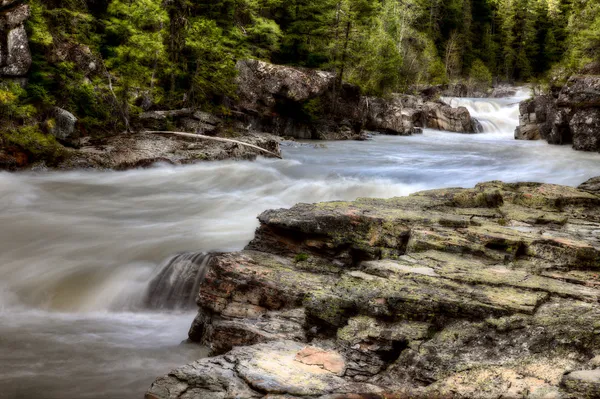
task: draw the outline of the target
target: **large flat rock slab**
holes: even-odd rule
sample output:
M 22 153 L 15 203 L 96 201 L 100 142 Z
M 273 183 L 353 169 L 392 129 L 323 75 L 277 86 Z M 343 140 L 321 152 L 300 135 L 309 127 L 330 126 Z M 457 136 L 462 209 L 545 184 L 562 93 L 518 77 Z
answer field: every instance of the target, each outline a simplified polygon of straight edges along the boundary
M 345 371 L 345 361 L 338 352 L 289 341 L 282 341 L 235 349 L 223 356 L 200 360 L 192 364 L 173 371 L 164 377 L 157 379 L 146 394 L 146 399 L 182 399 L 201 398 L 205 399 L 228 398 L 262 398 L 271 395 L 287 395 L 295 397 L 313 397 L 331 394 L 380 393 L 382 389 L 370 384 L 350 384 L 340 376 Z

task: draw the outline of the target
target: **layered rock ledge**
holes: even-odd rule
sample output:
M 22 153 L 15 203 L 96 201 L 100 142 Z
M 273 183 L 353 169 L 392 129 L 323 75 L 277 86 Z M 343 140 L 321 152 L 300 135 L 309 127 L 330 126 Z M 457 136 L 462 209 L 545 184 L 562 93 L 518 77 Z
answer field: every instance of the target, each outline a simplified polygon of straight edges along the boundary
M 216 357 L 200 360 L 156 380 L 145 397 L 150 398 L 467 398 L 598 398 L 600 385 L 600 179 L 596 178 L 577 188 L 546 184 L 488 182 L 471 189 L 448 189 L 428 191 L 401 198 L 307 204 L 263 213 L 254 240 L 241 252 L 213 255 L 198 296 L 199 313 L 190 330 L 189 339 L 209 346 Z

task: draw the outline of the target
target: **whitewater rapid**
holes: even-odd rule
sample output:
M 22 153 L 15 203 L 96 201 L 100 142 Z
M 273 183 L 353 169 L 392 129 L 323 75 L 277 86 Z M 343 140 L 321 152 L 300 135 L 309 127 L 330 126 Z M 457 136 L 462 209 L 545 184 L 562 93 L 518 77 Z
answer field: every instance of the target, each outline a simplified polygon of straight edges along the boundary
M 584 153 L 540 142 L 514 141 L 513 136 L 518 118 L 518 102 L 527 95 L 521 92 L 517 97 L 505 99 L 445 99 L 453 105 L 466 106 L 482 123 L 486 132 L 472 136 L 425 129 L 424 134 L 410 137 L 378 136 L 367 142 L 286 143 L 283 147 L 284 160 L 259 159 L 255 162 L 216 162 L 177 167 L 160 165 L 147 169 L 121 172 L 99 171 L 0 173 L 0 354 L 0 398 L 124 398 L 141 397 L 153 378 L 203 355 L 202 348 L 178 345 L 185 339 L 195 311 L 191 310 L 162 310 L 160 304 L 146 301 L 150 283 L 176 254 L 239 250 L 251 239 L 258 224 L 256 216 L 264 210 L 291 206 L 297 203 L 406 195 L 420 190 L 444 187 L 472 187 L 478 182 L 491 180 L 543 182 L 576 185 L 600 173 L 600 154 Z

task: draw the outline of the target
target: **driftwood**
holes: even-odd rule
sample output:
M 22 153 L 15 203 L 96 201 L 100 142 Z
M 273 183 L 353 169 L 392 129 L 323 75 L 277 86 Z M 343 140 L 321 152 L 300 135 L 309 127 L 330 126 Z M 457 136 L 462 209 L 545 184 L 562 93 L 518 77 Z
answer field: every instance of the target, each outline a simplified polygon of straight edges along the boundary
M 252 148 L 268 154 L 281 159 L 283 158 L 280 155 L 255 145 L 236 140 L 209 136 L 197 134 L 188 133 L 184 132 L 164 131 L 146 131 L 143 133 L 156 134 L 167 134 L 199 139 L 204 140 L 210 140 L 214 141 L 223 142 L 233 143 Z

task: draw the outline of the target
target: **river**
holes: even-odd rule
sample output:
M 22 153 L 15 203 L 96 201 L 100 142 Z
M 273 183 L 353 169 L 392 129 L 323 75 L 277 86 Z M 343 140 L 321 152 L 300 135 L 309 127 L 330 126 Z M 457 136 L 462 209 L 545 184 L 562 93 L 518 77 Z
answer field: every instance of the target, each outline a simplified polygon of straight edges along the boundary
M 568 147 L 551 146 L 543 142 L 514 141 L 513 132 L 518 120 L 518 102 L 527 95 L 521 91 L 518 97 L 505 99 L 446 99 L 454 105 L 465 105 L 484 127 L 484 134 L 467 135 L 425 130 L 424 134 L 409 137 L 377 136 L 367 142 L 286 143 L 283 148 L 284 160 L 206 163 L 180 167 L 160 165 L 149 169 L 118 172 L 97 171 L 0 173 L 0 367 L 0 398 L 51 399 L 141 398 L 155 377 L 205 355 L 203 348 L 181 344 L 195 314 L 194 309 L 172 310 L 150 308 L 144 305 L 149 282 L 172 255 L 185 251 L 239 250 L 250 240 L 257 225 L 256 215 L 268 208 L 291 207 L 294 203 L 405 195 L 419 190 L 453 186 L 470 187 L 483 180 L 532 181 L 576 185 L 600 173 L 600 154 L 577 152 Z

